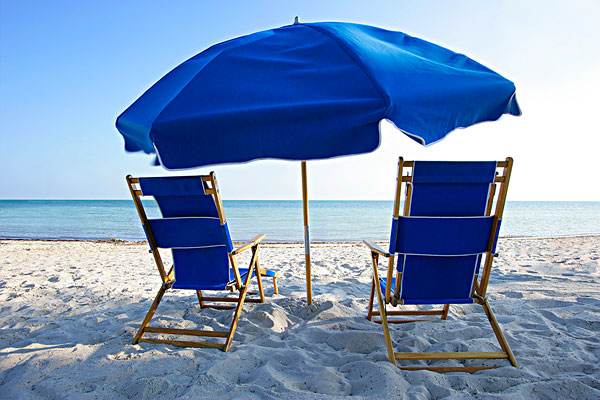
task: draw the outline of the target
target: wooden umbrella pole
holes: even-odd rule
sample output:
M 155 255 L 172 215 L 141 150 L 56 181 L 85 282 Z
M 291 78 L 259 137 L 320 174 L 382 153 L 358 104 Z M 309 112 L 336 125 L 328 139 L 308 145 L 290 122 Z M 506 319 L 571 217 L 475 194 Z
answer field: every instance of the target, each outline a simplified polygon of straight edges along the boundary
M 309 226 L 308 201 L 307 172 L 306 161 L 302 161 L 301 164 L 302 186 L 303 211 L 304 233 L 305 258 L 306 280 L 307 301 L 309 305 L 312 304 L 312 293 L 311 270 L 310 245 Z

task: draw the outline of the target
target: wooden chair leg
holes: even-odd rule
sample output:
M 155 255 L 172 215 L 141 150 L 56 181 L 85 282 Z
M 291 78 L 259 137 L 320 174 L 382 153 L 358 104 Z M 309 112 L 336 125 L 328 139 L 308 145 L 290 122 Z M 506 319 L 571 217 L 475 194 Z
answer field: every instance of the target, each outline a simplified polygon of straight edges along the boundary
M 401 352 L 395 353 L 395 360 L 464 360 L 487 359 L 507 359 L 514 367 L 518 367 L 516 360 L 488 303 L 485 298 L 477 297 L 477 303 L 481 304 L 490 323 L 496 337 L 503 351 L 499 352 L 496 351 L 486 352 Z M 419 365 L 417 366 L 400 366 L 401 369 L 414 371 L 415 370 L 428 370 L 438 372 L 458 372 L 460 371 L 472 373 L 483 370 L 500 367 L 498 365 L 492 366 L 441 366 Z M 444 306 L 445 311 L 448 305 Z
M 199 305 L 201 309 L 205 307 L 204 306 L 202 298 L 202 294 L 201 290 L 197 290 L 196 292 L 198 300 Z
M 371 283 L 371 288 L 369 300 L 368 311 L 367 315 L 367 319 L 370 320 L 372 319 L 373 311 L 374 294 L 375 286 L 373 279 Z
M 257 255 L 256 250 L 254 250 L 250 266 L 243 286 L 240 292 L 237 306 L 233 316 L 232 321 L 228 335 L 223 349 L 226 353 L 230 349 L 237 326 L 239 318 L 243 309 L 243 305 L 247 294 L 253 270 L 255 270 L 256 262 L 256 257 Z M 260 273 L 256 270 L 258 275 Z
M 274 293 L 275 295 L 279 295 L 279 292 L 277 284 L 277 276 L 274 276 L 273 279 L 273 283 Z
M 508 357 L 509 360 L 514 367 L 518 367 L 517 361 L 503 333 L 491 308 L 488 303 L 487 299 L 484 298 L 482 302 L 482 306 L 497 339 L 501 347 Z
M 378 256 L 376 253 L 372 253 L 372 260 L 374 272 L 373 277 L 373 284 L 375 288 L 377 294 L 380 316 L 384 333 L 384 338 L 386 345 L 388 357 L 389 361 L 396 365 L 396 361 L 391 336 L 388 325 L 384 299 L 381 290 L 379 283 L 379 279 L 377 267 L 378 267 Z
M 257 280 L 259 291 L 260 303 L 264 303 L 265 298 L 262 280 L 259 263 L 258 254 L 255 263 L 255 269 L 256 273 L 255 273 Z M 258 252 L 258 248 L 257 246 L 256 252 Z M 249 273 L 250 275 L 250 270 Z
M 446 320 L 448 316 L 449 310 L 449 304 L 445 304 L 443 310 L 441 317 L 442 320 Z
M 146 327 L 149 323 L 157 309 L 158 306 L 164 294 L 167 289 L 167 286 L 163 284 L 159 290 L 144 319 L 138 331 L 134 337 L 133 344 L 137 344 L 142 336 Z
M 388 356 L 389 361 L 396 365 L 396 361 L 394 353 L 392 340 L 387 321 L 387 317 L 385 309 L 385 304 L 383 300 L 383 296 L 380 288 L 376 288 L 377 292 L 378 302 L 380 308 L 381 320 L 384 332 L 384 339 L 385 339 Z

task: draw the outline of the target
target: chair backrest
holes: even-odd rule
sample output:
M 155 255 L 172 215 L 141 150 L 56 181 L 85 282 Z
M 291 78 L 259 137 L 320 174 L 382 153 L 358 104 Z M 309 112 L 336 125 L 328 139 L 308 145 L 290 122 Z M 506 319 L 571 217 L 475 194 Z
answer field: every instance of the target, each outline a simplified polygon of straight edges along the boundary
M 171 278 L 164 268 L 158 249 L 164 247 L 172 250 L 175 283 L 172 287 L 181 289 L 210 290 L 223 290 L 230 280 L 229 254 L 233 248 L 222 206 L 215 176 L 212 174 L 203 176 L 159 177 L 133 178 L 128 175 L 127 180 L 151 250 L 164 283 Z M 158 204 L 162 218 L 148 219 L 141 199 L 142 196 L 152 196 Z
M 478 162 L 460 162 L 404 161 L 400 158 L 398 183 L 389 252 L 398 256 L 396 269 L 401 275 L 397 295 L 403 304 L 452 304 L 473 302 L 474 283 L 484 296 L 499 231 L 513 159 L 504 161 Z M 406 183 L 404 211 L 402 216 L 399 212 L 402 183 Z M 476 283 L 482 259 L 486 261 L 480 284 Z M 499 183 L 500 190 L 495 189 Z M 503 174 L 498 174 L 500 168 Z

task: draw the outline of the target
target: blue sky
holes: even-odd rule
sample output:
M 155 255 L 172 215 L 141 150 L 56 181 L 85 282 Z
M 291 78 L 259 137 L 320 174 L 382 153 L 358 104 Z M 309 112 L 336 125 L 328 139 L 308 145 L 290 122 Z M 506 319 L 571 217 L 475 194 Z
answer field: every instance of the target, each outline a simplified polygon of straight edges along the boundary
M 518 118 L 510 117 L 458 131 L 432 147 L 422 148 L 386 123 L 382 123 L 382 146 L 372 154 L 309 163 L 310 197 L 318 199 L 392 199 L 396 158 L 401 155 L 409 159 L 501 159 L 510 154 L 516 161 L 510 197 L 515 200 L 600 200 L 596 157 L 600 143 L 597 106 L 600 89 L 600 2 L 594 1 L 485 1 L 308 1 L 298 2 L 264 1 L 233 2 L 163 1 L 96 1 L 0 1 L 0 198 L 128 198 L 123 176 L 168 174 L 159 168 L 151 167 L 148 156 L 124 153 L 122 139 L 114 127 L 114 118 L 148 87 L 176 65 L 214 43 L 251 32 L 289 24 L 297 14 L 302 21 L 352 21 L 403 31 L 466 54 L 515 81 L 524 116 Z M 299 164 L 285 161 L 260 161 L 247 164 L 193 170 L 201 174 L 213 168 L 219 177 L 224 196 L 231 199 L 299 198 Z

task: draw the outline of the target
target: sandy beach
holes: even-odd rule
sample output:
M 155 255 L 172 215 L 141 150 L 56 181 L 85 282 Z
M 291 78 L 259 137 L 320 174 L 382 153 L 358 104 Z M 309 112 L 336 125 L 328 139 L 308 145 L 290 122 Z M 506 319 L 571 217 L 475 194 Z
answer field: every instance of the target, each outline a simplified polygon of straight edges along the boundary
M 600 237 L 582 237 L 543 239 L 501 238 L 490 290 L 491 304 L 519 362 L 518 369 L 501 360 L 502 368 L 474 373 L 403 372 L 387 362 L 381 327 L 365 319 L 371 273 L 368 251 L 358 243 L 314 245 L 313 252 L 314 305 L 305 305 L 303 247 L 296 244 L 271 244 L 262 248 L 262 267 L 281 271 L 280 296 L 272 296 L 272 284 L 266 281 L 267 303 L 246 306 L 230 353 L 209 349 L 188 349 L 149 344 L 131 345 L 131 339 L 159 286 L 159 277 L 145 245 L 138 243 L 63 241 L 0 241 L 0 399 L 149 399 L 202 398 L 221 399 L 338 398 L 350 395 L 363 398 L 439 399 L 443 398 L 600 399 Z M 451 306 L 449 320 L 393 326 L 392 333 L 397 351 L 439 351 L 492 350 L 498 346 L 479 306 Z M 200 310 L 193 291 L 172 291 L 163 299 L 154 324 L 177 327 L 226 327 L 231 316 L 218 310 Z

